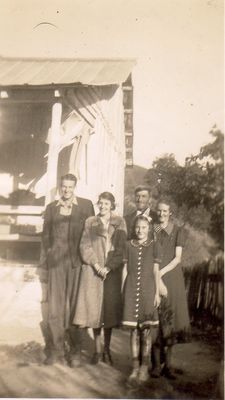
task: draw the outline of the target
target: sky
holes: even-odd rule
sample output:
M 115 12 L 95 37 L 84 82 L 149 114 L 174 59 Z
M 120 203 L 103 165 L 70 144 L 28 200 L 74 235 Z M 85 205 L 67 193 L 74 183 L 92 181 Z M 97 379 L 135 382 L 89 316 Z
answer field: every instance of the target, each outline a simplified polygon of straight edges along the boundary
M 1 11 L 0 16 L 0 54 L 4 56 L 61 57 L 83 58 L 81 57 L 136 58 L 136 64 L 133 71 L 134 99 L 134 164 L 149 168 L 154 159 L 166 153 L 174 153 L 177 160 L 182 164 L 187 156 L 198 153 L 200 147 L 212 140 L 209 132 L 215 123 L 224 132 L 224 89 L 223 78 L 224 70 L 223 29 L 224 17 L 223 0 L 15 0 L 0 0 Z M 53 25 L 41 24 L 47 22 Z

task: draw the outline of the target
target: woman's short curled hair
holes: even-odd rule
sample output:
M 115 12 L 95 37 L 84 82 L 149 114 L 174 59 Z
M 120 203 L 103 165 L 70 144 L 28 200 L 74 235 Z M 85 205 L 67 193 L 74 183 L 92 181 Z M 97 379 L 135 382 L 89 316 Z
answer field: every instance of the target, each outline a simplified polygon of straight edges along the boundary
M 111 210 L 115 210 L 116 206 L 115 199 L 114 195 L 112 193 L 105 191 L 107 192 L 103 192 L 99 195 L 98 200 L 98 205 L 101 199 L 103 199 L 107 200 L 111 202 Z

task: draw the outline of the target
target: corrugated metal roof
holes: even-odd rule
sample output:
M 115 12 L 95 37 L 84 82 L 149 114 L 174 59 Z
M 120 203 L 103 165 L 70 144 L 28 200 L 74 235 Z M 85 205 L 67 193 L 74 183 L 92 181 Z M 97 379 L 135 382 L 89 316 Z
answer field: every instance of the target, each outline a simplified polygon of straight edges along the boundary
M 128 60 L 114 59 L 110 60 L 96 59 L 39 59 L 17 58 L 6 58 L 0 57 L 0 86 L 6 87 L 7 86 L 30 85 L 35 86 L 57 84 L 63 85 L 76 83 L 80 83 L 90 85 L 100 85 L 121 84 L 126 80 L 135 64 L 135 60 Z

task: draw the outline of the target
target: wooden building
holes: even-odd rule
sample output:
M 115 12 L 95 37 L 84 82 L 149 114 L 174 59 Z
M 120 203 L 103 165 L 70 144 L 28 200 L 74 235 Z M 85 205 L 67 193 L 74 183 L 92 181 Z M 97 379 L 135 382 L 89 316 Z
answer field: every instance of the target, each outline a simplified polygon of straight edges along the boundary
M 89 198 L 95 203 L 100 192 L 107 190 L 115 195 L 118 206 L 118 212 L 123 213 L 124 175 L 124 165 L 132 165 L 133 127 L 133 93 L 131 71 L 134 64 L 134 60 L 110 60 L 38 59 L 0 58 L 0 254 L 1 262 L 16 261 L 31 261 L 38 259 L 40 250 L 40 235 L 43 220 L 42 216 L 45 206 L 57 196 L 59 179 L 62 174 L 70 172 L 78 176 L 77 194 Z

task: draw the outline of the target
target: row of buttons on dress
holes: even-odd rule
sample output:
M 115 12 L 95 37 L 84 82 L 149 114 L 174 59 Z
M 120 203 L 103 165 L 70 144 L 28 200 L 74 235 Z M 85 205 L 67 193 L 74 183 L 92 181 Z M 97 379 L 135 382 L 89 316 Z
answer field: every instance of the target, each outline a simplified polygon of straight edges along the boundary
M 139 309 L 140 291 L 140 284 L 141 266 L 142 250 L 142 246 L 141 245 L 138 249 L 138 255 L 137 272 L 137 279 L 136 296 L 136 303 L 135 314 L 135 318 L 138 318 L 139 313 Z

